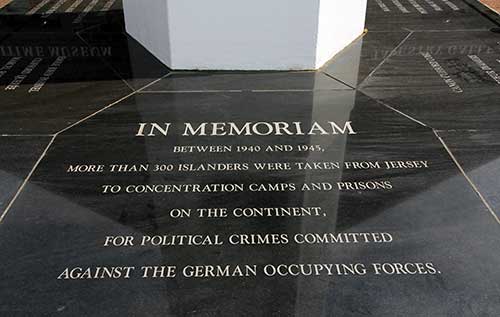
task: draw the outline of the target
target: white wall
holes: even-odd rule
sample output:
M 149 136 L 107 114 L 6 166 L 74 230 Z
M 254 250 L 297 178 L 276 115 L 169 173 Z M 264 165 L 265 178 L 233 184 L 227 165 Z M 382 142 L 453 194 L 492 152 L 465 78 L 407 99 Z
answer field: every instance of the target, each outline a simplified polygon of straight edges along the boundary
M 319 68 L 345 47 L 351 43 L 359 36 L 363 33 L 364 29 L 367 4 L 367 0 L 321 0 L 318 21 L 318 35 L 316 59 L 315 67 Z
M 169 32 L 167 4 L 167 0 L 127 0 L 123 2 L 126 31 L 160 60 L 167 65 L 171 65 L 171 50 L 169 38 L 170 32 Z
M 158 58 L 173 69 L 271 70 L 316 69 L 332 56 L 362 33 L 367 0 L 170 0 L 124 0 L 125 21 L 127 31 Z
M 212 68 L 233 69 L 289 69 L 314 68 L 315 50 L 317 22 L 316 17 L 319 5 L 319 0 L 213 0 L 208 1 L 190 0 L 169 0 L 168 4 L 169 8 L 169 22 L 171 29 L 172 64 L 181 69 L 185 68 L 208 69 Z

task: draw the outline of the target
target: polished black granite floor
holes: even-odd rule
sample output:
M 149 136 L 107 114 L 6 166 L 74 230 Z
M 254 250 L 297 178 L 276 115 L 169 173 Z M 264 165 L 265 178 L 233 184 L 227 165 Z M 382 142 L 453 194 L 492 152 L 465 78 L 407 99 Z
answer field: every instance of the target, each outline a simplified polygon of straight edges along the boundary
M 27 304 L 46 314 L 61 307 L 70 315 L 85 310 L 90 314 L 121 315 L 141 309 L 147 315 L 161 311 L 168 315 L 183 315 L 201 308 L 219 315 L 237 315 L 243 312 L 266 316 L 279 312 L 284 315 L 328 315 L 362 309 L 377 315 L 391 314 L 396 307 L 407 314 L 416 314 L 416 307 L 425 314 L 468 313 L 469 309 L 496 310 L 497 305 L 474 294 L 496 292 L 496 281 L 487 279 L 499 263 L 498 252 L 497 224 L 455 165 L 433 132 L 353 91 L 314 92 L 141 94 L 126 100 L 60 135 L 52 146 L 3 224 L 1 242 L 18 247 L 7 249 L 9 261 L 1 263 L 16 279 L 4 278 L 20 286 L 3 297 L 19 309 Z M 62 281 L 52 278 L 67 266 L 174 264 L 182 267 L 193 264 L 250 264 L 262 267 L 271 263 L 386 263 L 430 262 L 442 272 L 423 276 L 326 276 L 290 278 L 266 277 L 168 281 L 144 280 L 104 282 Z M 216 119 L 226 122 L 269 120 L 300 121 L 306 123 L 348 119 L 359 124 L 356 136 L 277 136 L 242 138 L 229 137 L 182 139 L 180 131 L 172 131 L 172 137 L 150 138 L 130 138 L 132 123 L 151 118 L 164 122 L 210 122 Z M 220 236 L 224 241 L 234 234 L 284 234 L 292 236 L 312 232 L 389 232 L 396 239 L 389 245 L 352 244 L 326 245 L 303 245 L 291 242 L 287 244 L 165 247 L 161 248 L 137 247 L 115 250 L 102 248 L 102 239 L 109 234 L 145 235 L 194 233 Z M 263 162 L 289 162 L 298 165 L 315 162 L 379 162 L 381 168 L 359 169 L 265 171 L 251 169 L 233 173 L 214 171 L 99 173 L 67 173 L 68 165 L 91 161 L 96 164 L 155 164 L 163 162 L 201 166 L 206 162 L 252 164 Z M 313 217 L 273 217 L 208 219 L 195 217 L 191 219 L 173 219 L 168 214 L 171 209 L 194 209 L 203 207 L 235 209 L 245 207 L 313 206 L 321 209 L 321 215 Z M 170 193 L 133 193 L 103 194 L 101 185 L 112 184 L 137 188 L 135 184 L 235 184 L 243 184 L 246 189 L 240 192 Z M 306 144 L 323 148 L 318 152 L 269 152 L 256 155 L 245 153 L 171 153 L 175 145 L 265 146 L 285 143 L 294 147 Z M 367 183 L 379 181 L 390 187 L 385 189 L 299 190 L 305 184 Z M 41 286 L 37 291 L 45 294 L 61 289 L 57 304 L 43 296 L 29 296 L 31 282 Z M 386 169 L 383 162 L 409 161 L 422 162 L 419 167 Z M 253 184 L 295 184 L 296 190 L 285 186 L 280 190 L 252 189 Z M 366 288 L 366 282 L 382 298 L 391 298 L 389 305 L 380 306 Z M 95 304 L 97 294 L 106 294 L 107 300 L 120 303 L 119 307 Z M 453 305 L 450 295 L 462 297 L 472 308 Z M 141 288 L 141 294 L 132 301 L 121 301 L 135 288 Z M 13 263 L 28 253 L 40 262 L 26 260 L 14 268 Z M 349 294 L 346 298 L 356 295 L 358 300 L 339 298 L 337 291 Z M 229 111 L 238 105 L 245 105 L 238 111 Z M 200 109 L 200 102 L 210 103 Z M 34 244 L 31 235 L 39 237 Z M 288 108 L 285 113 L 274 110 Z M 370 120 L 376 114 L 379 121 Z M 412 307 L 406 301 L 419 304 Z
M 360 83 L 376 69 L 389 55 L 393 55 L 395 50 L 404 40 L 410 36 L 410 31 L 369 32 L 369 31 L 357 39 L 345 49 L 338 54 L 323 67 L 323 72 L 343 82 L 352 87 L 356 87 Z M 415 54 L 415 50 L 405 53 L 402 51 L 397 53 L 404 55 Z
M 484 29 L 495 26 L 494 20 L 479 13 L 465 1 L 459 0 L 369 0 L 366 21 L 366 27 L 370 30 L 374 31 L 423 30 L 451 30 L 474 29 Z
M 0 80 L 0 96 L 2 103 L 0 122 L 0 133 L 5 134 L 53 134 L 102 108 L 104 106 L 132 92 L 132 91 L 118 75 L 102 61 L 102 55 L 118 54 L 106 46 L 99 46 L 89 47 L 74 34 L 23 33 L 10 33 L 2 42 L 0 48 L 4 50 L 0 60 L 2 76 Z M 40 118 L 39 113 L 44 113 Z
M 105 63 L 111 67 L 113 71 L 129 85 L 133 89 L 139 89 L 159 78 L 168 74 L 170 70 L 165 65 L 155 58 L 141 45 L 131 37 L 125 33 L 121 32 L 112 32 L 104 25 L 99 25 L 99 28 L 95 28 L 79 33 L 80 38 L 90 47 L 104 47 L 109 48 L 110 54 L 103 54 L 100 56 Z
M 94 27 L 97 25 L 121 31 L 124 30 L 123 25 L 122 0 L 43 0 L 39 1 L 21 0 L 16 0 L 0 10 L 0 30 L 24 32 L 63 32 L 72 33 Z
M 0 139 L 2 186 L 0 193 L 0 316 L 497 316 L 500 309 L 500 261 L 499 124 L 500 35 L 490 31 L 496 19 L 460 0 L 368 0 L 367 32 L 317 72 L 181 72 L 169 70 L 124 32 L 120 1 L 14 1 L 0 12 Z M 182 235 L 198 236 L 179 245 L 154 245 Z M 115 246 L 123 237 L 133 238 L 133 246 Z
M 0 157 L 2 180 L 2 189 L 0 192 L 0 209 L 5 210 L 30 172 L 33 166 L 51 141 L 51 137 L 43 136 L 2 136 L 0 139 L 0 151 L 2 154 Z
M 486 131 L 439 131 L 438 134 L 444 141 L 456 159 L 475 185 L 486 201 L 492 213 L 500 218 L 500 196 L 498 195 L 500 166 L 498 159 L 500 148 L 499 140 L 500 135 L 496 132 Z
M 352 89 L 343 83 L 320 72 L 307 72 L 303 71 L 301 72 L 191 72 L 187 72 L 172 74 L 167 78 L 160 81 L 148 87 L 143 91 L 152 92 L 186 92 L 230 90 L 235 91 L 259 91 L 294 90 L 333 90 Z
M 496 129 L 500 123 L 499 109 L 492 106 L 497 98 L 500 87 L 500 57 L 499 34 L 488 31 L 461 31 L 459 32 L 418 32 L 410 34 L 403 43 L 385 59 L 378 69 L 365 79 L 360 85 L 361 90 L 376 99 L 380 100 L 436 129 Z

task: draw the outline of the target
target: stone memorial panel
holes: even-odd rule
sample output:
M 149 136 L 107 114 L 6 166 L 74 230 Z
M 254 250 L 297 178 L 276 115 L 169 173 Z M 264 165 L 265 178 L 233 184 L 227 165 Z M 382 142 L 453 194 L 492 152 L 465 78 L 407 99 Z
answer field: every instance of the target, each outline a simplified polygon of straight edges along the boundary
M 495 21 L 461 0 L 369 0 L 367 23 L 368 31 L 317 72 L 193 72 L 169 70 L 124 32 L 120 0 L 14 0 L 0 11 L 0 257 L 0 316 L 483 316 L 496 316 L 500 310 L 500 235 L 498 145 L 500 113 L 498 107 L 500 52 L 498 34 L 489 31 Z
M 374 98 L 380 100 L 431 127 L 439 130 L 452 129 L 495 129 L 500 121 L 500 113 L 498 107 L 490 107 L 496 102 L 500 87 L 500 47 L 498 43 L 498 34 L 487 31 L 462 31 L 460 32 L 415 32 L 383 61 L 379 68 L 360 85 L 361 90 Z
M 374 315 L 390 315 L 397 311 L 404 315 L 492 314 L 500 303 L 478 294 L 497 294 L 496 266 L 500 265 L 498 223 L 466 181 L 433 131 L 352 90 L 319 90 L 296 92 L 200 92 L 138 93 L 60 134 L 1 225 L 2 279 L 9 287 L 1 289 L 2 311 L 39 315 L 56 313 L 116 316 L 125 315 L 290 315 L 311 316 L 369 312 Z M 457 297 L 467 305 L 457 304 Z

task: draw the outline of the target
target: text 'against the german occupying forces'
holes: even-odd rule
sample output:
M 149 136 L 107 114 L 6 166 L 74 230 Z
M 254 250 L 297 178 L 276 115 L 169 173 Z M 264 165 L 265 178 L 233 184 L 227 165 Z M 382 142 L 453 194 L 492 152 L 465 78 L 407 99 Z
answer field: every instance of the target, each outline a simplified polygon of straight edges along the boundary
M 192 232 L 161 231 L 161 226 L 154 230 L 104 234 L 95 240 L 105 252 L 119 252 L 123 250 L 170 249 L 173 253 L 197 254 L 201 248 L 230 248 L 244 254 L 247 248 L 289 248 L 290 252 L 305 248 L 340 248 L 344 249 L 373 248 L 383 250 L 401 242 L 404 238 L 389 230 L 353 231 L 337 231 L 334 224 L 328 227 L 329 220 L 336 217 L 338 196 L 344 194 L 381 199 L 393 193 L 404 180 L 399 176 L 432 168 L 432 162 L 421 158 L 406 157 L 404 153 L 389 159 L 383 156 L 352 160 L 345 152 L 345 139 L 359 137 L 355 123 L 350 121 L 341 122 L 327 120 L 313 123 L 275 121 L 249 122 L 139 123 L 131 129 L 130 138 L 143 142 L 154 141 L 147 146 L 153 147 L 146 159 L 110 153 L 113 161 L 99 161 L 99 155 L 93 162 L 71 162 L 63 166 L 66 174 L 92 186 L 93 194 L 103 199 L 119 198 L 139 204 L 144 200 L 162 206 L 155 211 L 157 217 L 180 224 Z M 209 258 L 201 258 L 195 263 L 144 263 L 131 265 L 81 266 L 62 267 L 59 275 L 54 277 L 60 280 L 105 279 L 142 279 L 251 278 L 256 277 L 271 278 L 363 276 L 367 275 L 386 276 L 404 275 L 416 277 L 443 274 L 431 259 L 385 260 L 382 251 L 377 261 L 338 261 L 334 258 L 311 259 L 303 258 L 300 263 L 257 259 L 252 263 L 246 260 L 239 263 L 221 263 Z M 259 219 L 268 223 L 307 222 L 309 227 L 275 227 L 274 231 L 249 229 L 248 223 Z M 136 213 L 148 213 L 146 205 Z M 220 226 L 227 223 L 223 231 Z M 189 226 L 190 221 L 198 224 Z M 212 226 L 215 230 L 205 231 Z

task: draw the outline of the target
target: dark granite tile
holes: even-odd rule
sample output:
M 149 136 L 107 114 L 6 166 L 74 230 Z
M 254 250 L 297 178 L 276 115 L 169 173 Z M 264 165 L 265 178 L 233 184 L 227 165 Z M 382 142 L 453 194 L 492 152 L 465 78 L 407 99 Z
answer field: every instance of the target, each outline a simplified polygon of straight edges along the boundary
M 0 173 L 1 174 L 0 181 L 1 185 L 0 196 L 0 218 L 5 209 L 12 199 L 42 153 L 52 137 L 34 136 L 27 137 L 15 136 L 0 136 L 0 164 L 1 168 Z
M 493 211 L 500 219 L 500 193 L 498 189 L 500 188 L 500 131 L 466 131 L 461 130 L 457 131 L 440 131 L 439 134 L 464 170 L 489 204 Z
M 17 0 L 4 7 L 0 12 L 0 26 L 14 31 L 29 32 L 67 32 L 71 33 L 94 26 L 105 25 L 119 31 L 124 29 L 122 0 L 53 0 L 27 1 Z
M 361 90 L 374 98 L 382 100 L 397 109 L 437 129 L 497 129 L 500 123 L 500 110 L 495 104 L 500 88 L 500 64 L 499 60 L 500 48 L 497 42 L 500 38 L 498 34 L 487 32 L 437 32 L 423 33 L 419 32 L 412 35 L 397 51 L 394 55 L 389 57 L 378 70 L 361 85 Z
M 314 90 L 349 89 L 351 88 L 329 77 L 324 74 L 310 71 L 274 72 L 213 72 L 205 71 L 203 72 L 187 72 L 175 73 L 153 85 L 147 88 L 146 91 L 159 91 L 163 92 L 182 91 L 232 90 Z
M 54 133 L 79 120 L 130 93 L 131 89 L 108 67 L 101 60 L 101 56 L 111 54 L 113 49 L 109 46 L 88 47 L 82 41 L 71 35 L 61 35 L 55 36 L 43 33 L 19 33 L 11 35 L 0 44 L 0 75 L 0 96 L 2 103 L 0 121 L 0 133 L 7 134 L 39 134 Z
M 24 14 L 27 12 L 27 3 L 16 2 L 12 1 L 9 5 L 3 7 L 0 11 L 0 32 L 10 32 L 17 31 L 23 28 L 27 24 L 28 24 L 31 17 Z
M 449 30 L 472 29 L 485 29 L 497 26 L 492 21 L 461 0 L 369 0 L 366 19 L 366 28 L 372 31 L 394 31 L 403 29 L 408 30 Z
M 122 79 L 126 80 L 133 88 L 138 89 L 169 73 L 169 68 L 157 59 L 140 44 L 126 33 L 105 33 L 94 30 L 79 34 L 82 38 L 89 46 L 94 47 L 110 46 L 112 51 L 109 55 L 103 56 L 103 60 L 110 65 Z
M 398 313 L 406 316 L 492 314 L 500 309 L 498 300 L 500 281 L 496 267 L 500 264 L 498 226 L 453 163 L 430 129 L 410 133 L 364 131 L 356 135 L 316 136 L 301 139 L 282 136 L 231 138 L 197 138 L 197 145 L 218 145 L 261 144 L 320 145 L 325 151 L 318 152 L 212 153 L 172 153 L 173 146 L 185 144 L 174 134 L 166 138 L 139 138 L 117 131 L 111 135 L 86 137 L 65 135 L 58 138 L 0 228 L 0 249 L 5 258 L 0 263 L 0 276 L 5 286 L 0 289 L 2 312 L 40 315 L 57 313 L 116 316 L 191 315 L 201 312 L 225 316 L 246 315 L 255 316 L 292 315 L 305 316 L 358 315 L 362 313 L 380 316 Z M 347 162 L 358 161 L 380 162 L 381 168 L 362 170 L 342 168 L 332 170 L 242 171 L 191 171 L 110 173 L 107 164 L 165 164 L 240 163 L 273 162 L 309 163 L 322 162 Z M 133 184 L 212 184 L 245 184 L 245 192 L 117 194 L 102 194 L 102 184 L 118 184 L 124 187 Z M 198 234 L 213 237 L 218 234 L 223 246 L 163 246 L 103 247 L 105 237 L 111 235 L 129 235 L 139 240 L 144 235 L 161 235 Z M 389 243 L 296 244 L 293 237 L 298 233 L 329 233 L 387 232 L 394 239 Z M 264 265 L 294 264 L 357 264 L 358 273 L 327 276 L 325 268 L 321 276 L 264 276 Z M 315 190 L 249 191 L 251 184 L 284 184 L 365 182 L 390 181 L 392 190 Z M 242 278 L 190 278 L 183 276 L 182 268 L 192 265 L 238 265 L 258 265 L 258 275 Z M 135 266 L 137 270 L 130 279 L 93 279 L 57 280 L 66 267 Z M 231 214 L 236 207 L 294 207 L 321 207 L 319 216 L 293 217 L 259 217 L 237 218 Z M 274 234 L 287 235 L 288 243 L 281 237 L 282 244 L 231 245 L 228 241 L 231 234 Z M 173 218 L 168 215 L 176 208 L 228 208 L 228 218 Z M 176 278 L 142 279 L 139 268 L 144 265 L 177 265 Z M 373 263 L 385 263 L 387 272 L 399 264 L 414 272 L 417 266 L 405 263 L 422 263 L 420 274 L 374 274 Z M 427 160 L 428 168 L 384 169 L 385 161 Z M 70 164 L 106 164 L 106 171 L 99 173 L 80 173 L 66 172 Z M 284 120 L 295 120 L 294 114 L 275 108 Z M 328 115 L 331 107 L 315 114 L 321 119 Z M 304 116 L 303 124 L 312 120 Z M 358 117 L 358 123 L 369 123 Z
M 37 16 L 44 16 L 60 14 L 79 14 L 83 12 L 85 14 L 100 13 L 103 15 L 110 12 L 123 10 L 122 0 L 14 0 L 0 10 L 0 15 L 14 15 Z
M 338 314 L 350 316 L 365 312 L 375 315 L 390 315 L 395 311 L 407 316 L 489 314 L 499 309 L 500 302 L 488 299 L 498 297 L 499 280 L 496 267 L 500 264 L 498 226 L 429 128 L 423 128 L 353 91 L 318 91 L 314 92 L 140 94 L 108 109 L 58 137 L 0 228 L 0 249 L 6 260 L 0 262 L 0 277 L 6 286 L 0 290 L 3 301 L 0 310 L 5 313 L 44 314 L 56 313 L 119 316 L 126 314 L 145 316 L 160 314 L 187 315 L 203 312 L 218 315 L 287 315 L 316 316 Z M 183 123 L 261 121 L 300 122 L 304 127 L 325 120 L 344 121 L 350 119 L 358 134 L 189 137 L 181 137 Z M 107 235 L 129 235 L 139 240 L 146 235 L 173 235 L 196 234 L 220 239 L 224 245 L 190 246 L 138 246 L 119 248 L 102 246 Z M 357 264 L 358 273 L 314 276 L 264 276 L 265 265 L 294 264 Z M 389 243 L 297 244 L 294 239 L 295 234 L 329 233 L 387 232 L 394 240 Z M 157 193 L 103 193 L 103 185 L 111 185 L 139 189 L 136 185 L 155 185 L 159 184 L 184 185 L 239 184 L 244 191 Z M 130 279 L 62 280 L 56 278 L 68 267 L 133 266 L 137 268 Z M 246 265 L 257 265 L 257 277 L 187 278 L 181 271 L 190 265 Z M 298 207 L 317 208 L 316 216 L 294 216 L 234 217 L 233 209 L 248 208 Z M 153 121 L 173 123 L 167 137 L 135 137 L 137 123 Z M 142 279 L 140 269 L 143 265 L 176 265 L 178 275 L 174 278 Z M 276 243 L 252 244 L 229 243 L 229 237 L 235 234 L 281 234 Z M 174 146 L 205 146 L 230 146 L 230 152 L 178 152 Z M 197 208 L 227 208 L 230 216 L 222 218 L 199 218 Z M 256 170 L 254 163 L 289 162 L 293 168 L 282 170 Z M 79 164 L 104 165 L 103 172 L 70 172 L 69 167 Z M 416 266 L 408 263 L 422 263 L 420 274 L 390 273 L 398 265 L 406 265 L 413 273 Z M 193 216 L 185 218 L 170 217 L 173 209 L 191 210 Z M 305 164 L 320 163 L 340 167 L 331 169 L 307 169 Z M 129 164 L 126 172 L 110 172 L 111 164 Z M 305 190 L 303 185 L 315 183 L 336 188 Z M 385 263 L 387 273 L 375 274 L 374 263 Z M 354 162 L 371 162 L 372 169 L 354 168 Z M 291 146 L 291 151 L 269 151 L 274 145 Z M 148 165 L 147 170 L 133 172 L 132 164 Z M 417 161 L 420 166 L 398 165 L 397 161 Z M 208 163 L 218 163 L 216 170 L 204 170 Z M 238 152 L 237 146 L 253 146 L 252 150 Z M 315 151 L 298 151 L 304 144 Z M 156 164 L 165 166 L 164 171 L 154 171 Z M 269 184 L 285 184 L 272 190 Z
M 322 71 L 335 78 L 353 87 L 355 87 L 367 77 L 410 33 L 405 30 L 400 32 L 368 32 L 361 37 L 357 39 L 351 44 L 339 53 L 322 68 Z M 402 55 L 403 52 L 396 52 Z

